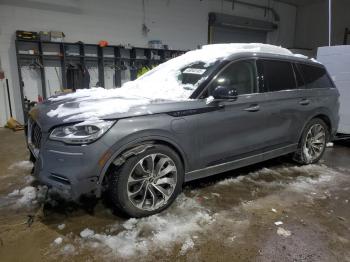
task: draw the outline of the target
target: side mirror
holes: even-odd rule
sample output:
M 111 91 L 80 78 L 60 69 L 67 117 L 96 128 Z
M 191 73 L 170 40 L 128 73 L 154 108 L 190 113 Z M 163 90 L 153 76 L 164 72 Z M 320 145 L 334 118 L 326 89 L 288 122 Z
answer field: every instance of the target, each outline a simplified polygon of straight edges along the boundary
M 212 97 L 213 95 L 214 99 L 225 100 L 236 100 L 238 95 L 237 90 L 235 89 L 230 88 L 230 89 L 226 86 L 217 86 L 214 90 L 212 94 Z

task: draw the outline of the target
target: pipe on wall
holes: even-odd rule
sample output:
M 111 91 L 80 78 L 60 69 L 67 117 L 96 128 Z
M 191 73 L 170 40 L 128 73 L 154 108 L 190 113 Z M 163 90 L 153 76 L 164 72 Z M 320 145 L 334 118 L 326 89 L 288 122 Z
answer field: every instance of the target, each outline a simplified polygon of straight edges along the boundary
M 280 21 L 280 17 L 278 13 L 277 13 L 275 9 L 268 6 L 261 5 L 252 3 L 245 2 L 240 0 L 224 0 L 227 1 L 232 2 L 233 8 L 234 6 L 234 4 L 238 4 L 247 6 L 261 9 L 266 11 L 270 11 L 273 14 L 275 22 L 276 21 Z
M 332 26 L 332 0 L 329 0 L 328 5 L 328 46 L 331 46 L 331 42 Z

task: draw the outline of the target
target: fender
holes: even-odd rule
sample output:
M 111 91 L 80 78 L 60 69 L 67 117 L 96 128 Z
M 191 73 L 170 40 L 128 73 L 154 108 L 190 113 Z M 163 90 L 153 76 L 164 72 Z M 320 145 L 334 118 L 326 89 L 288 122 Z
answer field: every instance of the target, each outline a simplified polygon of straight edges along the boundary
M 125 163 L 126 159 L 132 156 L 135 156 L 140 154 L 146 151 L 147 149 L 152 148 L 154 143 L 146 143 L 148 144 L 143 144 L 132 148 L 123 153 L 112 162 L 115 166 L 120 166 Z
M 142 153 L 146 150 L 154 146 L 154 141 L 161 141 L 169 144 L 173 146 L 180 154 L 180 158 L 183 159 L 184 163 L 185 171 L 189 163 L 186 155 L 179 145 L 171 139 L 167 137 L 163 136 L 144 136 L 127 143 L 120 147 L 119 149 L 112 153 L 104 165 L 98 177 L 96 196 L 99 197 L 101 196 L 102 183 L 108 169 L 112 163 L 118 166 L 122 165 L 128 157 Z
M 330 111 L 326 108 L 317 108 L 319 109 L 315 109 L 311 115 L 304 124 L 303 127 L 299 133 L 299 137 L 298 142 L 298 144 L 301 138 L 305 128 L 308 123 L 314 118 L 320 115 L 324 115 L 325 116 L 329 119 L 330 123 L 330 129 L 329 131 L 331 137 L 332 133 L 332 128 L 334 123 L 332 123 L 332 117 L 330 117 Z

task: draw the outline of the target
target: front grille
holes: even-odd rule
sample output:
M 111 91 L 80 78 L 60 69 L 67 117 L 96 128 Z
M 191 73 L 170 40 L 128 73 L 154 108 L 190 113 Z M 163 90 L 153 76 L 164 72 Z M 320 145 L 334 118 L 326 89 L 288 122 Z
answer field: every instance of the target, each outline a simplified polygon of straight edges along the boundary
M 31 141 L 35 148 L 39 149 L 40 148 L 42 133 L 41 134 L 41 129 L 37 123 L 33 121 L 32 123 L 31 130 Z

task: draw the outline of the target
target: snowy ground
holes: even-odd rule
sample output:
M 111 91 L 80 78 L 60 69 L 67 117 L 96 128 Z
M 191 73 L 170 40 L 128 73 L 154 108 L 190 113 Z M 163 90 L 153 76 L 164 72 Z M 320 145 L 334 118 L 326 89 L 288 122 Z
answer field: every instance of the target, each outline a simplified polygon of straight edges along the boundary
M 93 211 L 70 204 L 60 204 L 54 207 L 40 205 L 46 188 L 34 188 L 29 175 L 32 165 L 22 159 L 18 159 L 14 162 L 10 159 L 6 160 L 6 166 L 2 166 L 0 193 L 0 253 L 1 261 L 23 260 L 30 261 L 49 261 L 53 260 L 72 261 L 135 261 L 139 260 L 146 261 L 279 261 L 350 261 L 350 178 L 349 174 L 350 164 L 347 160 L 350 155 L 350 148 L 335 146 L 328 149 L 324 162 L 318 165 L 298 166 L 281 159 L 187 184 L 184 191 L 170 208 L 161 214 L 141 219 L 123 219 L 112 214 L 107 204 L 99 202 Z

